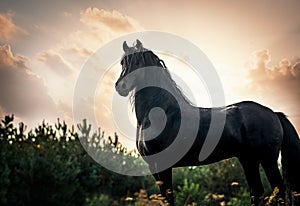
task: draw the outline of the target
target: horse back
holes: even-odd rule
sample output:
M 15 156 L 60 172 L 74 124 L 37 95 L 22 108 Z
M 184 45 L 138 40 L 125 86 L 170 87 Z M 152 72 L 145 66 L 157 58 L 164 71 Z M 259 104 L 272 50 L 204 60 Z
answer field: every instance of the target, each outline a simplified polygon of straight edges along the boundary
M 207 110 L 200 122 L 199 131 L 194 145 L 179 164 L 191 163 L 200 165 L 204 164 L 208 164 L 232 157 L 237 157 L 253 155 L 258 157 L 278 156 L 283 136 L 282 128 L 277 116 L 272 110 L 255 102 L 246 101 L 234 104 L 221 108 L 213 108 L 220 112 L 226 112 L 226 120 L 222 134 L 217 145 L 209 157 L 205 160 L 201 162 L 196 159 L 195 158 L 202 148 L 204 142 L 209 128 L 210 120 L 209 118 L 211 111 Z M 192 162 L 191 159 L 195 159 Z

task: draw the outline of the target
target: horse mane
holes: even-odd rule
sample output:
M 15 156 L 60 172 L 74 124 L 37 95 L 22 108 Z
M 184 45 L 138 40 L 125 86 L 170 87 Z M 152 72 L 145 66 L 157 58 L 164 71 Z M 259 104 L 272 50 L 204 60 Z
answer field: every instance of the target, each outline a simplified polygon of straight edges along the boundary
M 180 87 L 173 79 L 168 68 L 167 67 L 164 61 L 161 59 L 155 54 L 150 50 L 146 50 L 145 52 L 149 52 L 151 55 L 151 57 L 155 60 L 156 64 L 155 66 L 162 68 L 163 72 L 164 70 L 163 74 L 165 74 L 165 76 L 170 82 L 170 83 L 174 89 L 177 94 L 178 95 L 187 103 L 194 106 L 194 105 L 186 96 L 182 91 Z M 137 94 L 136 92 L 132 92 L 130 99 L 132 106 L 134 106 L 136 94 Z M 167 103 L 166 99 L 167 100 L 165 95 L 158 94 L 157 97 L 163 99 L 165 103 Z M 145 59 L 143 56 L 144 55 L 141 55 L 147 67 L 146 57 Z M 145 53 L 144 52 L 140 52 L 143 53 Z M 169 98 L 171 97 L 166 97 Z M 150 65 L 152 66 L 154 65 Z

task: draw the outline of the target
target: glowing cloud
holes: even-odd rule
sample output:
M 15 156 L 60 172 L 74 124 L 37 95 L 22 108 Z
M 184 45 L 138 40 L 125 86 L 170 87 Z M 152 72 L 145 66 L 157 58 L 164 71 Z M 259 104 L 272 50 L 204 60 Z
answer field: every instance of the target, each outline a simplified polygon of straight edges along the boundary
M 103 10 L 105 9 L 92 8 L 90 7 L 80 13 L 81 17 L 81 21 L 87 24 L 95 27 L 104 26 L 105 26 L 115 31 L 120 32 L 127 32 L 136 30 L 140 27 L 137 21 L 136 21 L 132 18 L 121 13 L 115 10 L 111 11 Z
M 14 15 L 14 13 L 10 11 L 4 14 L 1 14 L 0 12 L 0 41 L 9 41 L 13 39 L 17 36 L 21 34 L 22 35 L 29 35 L 27 31 L 26 31 L 20 27 L 17 26 L 13 23 L 12 18 Z
M 38 60 L 42 62 L 48 66 L 51 70 L 63 76 L 67 76 L 73 73 L 74 72 L 71 65 L 63 59 L 60 55 L 50 51 L 51 52 L 45 52 L 41 54 L 38 56 Z
M 254 98 L 278 111 L 282 111 L 287 114 L 290 118 L 296 125 L 299 132 L 300 126 L 300 112 L 299 108 L 300 102 L 300 90 L 298 89 L 300 86 L 300 62 L 291 63 L 288 59 L 284 58 L 277 64 L 273 65 L 269 65 L 271 61 L 271 56 L 268 50 L 261 50 L 253 53 L 252 58 L 252 64 L 250 64 L 249 77 L 250 81 L 247 88 L 244 92 L 246 93 L 250 93 Z
M 42 80 L 32 72 L 32 71 L 28 66 L 28 60 L 26 57 L 19 55 L 15 55 L 13 54 L 9 45 L 0 46 L 0 93 L 2 94 L 2 98 L 0 100 L 0 107 L 1 113 L 12 113 L 24 119 L 32 121 L 33 120 L 40 121 L 46 117 L 52 118 L 57 116 L 56 111 L 56 106 L 53 101 L 48 95 L 47 89 L 44 85 Z

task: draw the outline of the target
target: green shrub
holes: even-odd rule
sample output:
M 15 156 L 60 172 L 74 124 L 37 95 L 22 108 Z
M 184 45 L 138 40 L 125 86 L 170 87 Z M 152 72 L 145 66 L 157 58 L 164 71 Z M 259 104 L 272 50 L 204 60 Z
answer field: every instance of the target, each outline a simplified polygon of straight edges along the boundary
M 146 166 L 135 151 L 128 151 L 120 142 L 116 133 L 114 137 L 105 137 L 104 132 L 100 129 L 94 132 L 91 131 L 91 127 L 85 119 L 78 127 L 79 133 L 75 132 L 75 128 L 67 126 L 65 122 L 58 120 L 54 126 L 44 122 L 26 133 L 26 124 L 20 123 L 16 126 L 13 121 L 14 115 L 4 117 L 0 124 L 0 206 L 35 205 L 91 206 L 102 205 L 139 205 L 143 200 L 154 205 L 161 201 L 158 189 L 152 176 L 136 177 L 124 176 L 110 171 L 98 164 L 89 156 L 84 148 L 98 152 L 99 158 L 123 169 L 124 163 L 127 165 L 127 169 L 133 170 Z M 241 168 L 237 160 L 234 158 L 209 165 L 196 167 L 174 168 L 173 181 L 175 198 L 178 205 L 212 205 L 224 202 L 228 205 L 249 205 L 249 197 L 248 188 Z M 150 196 L 143 199 L 134 198 L 134 192 L 143 191 Z M 125 202 L 126 197 L 133 197 L 132 202 Z M 112 155 L 117 157 L 111 162 Z M 158 197 L 153 199 L 149 198 Z

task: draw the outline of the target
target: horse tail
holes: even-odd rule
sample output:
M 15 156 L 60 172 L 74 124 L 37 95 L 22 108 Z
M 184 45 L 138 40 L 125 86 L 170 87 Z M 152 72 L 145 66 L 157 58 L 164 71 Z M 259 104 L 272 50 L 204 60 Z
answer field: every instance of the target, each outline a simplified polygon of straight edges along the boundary
M 282 166 L 282 172 L 286 187 L 286 193 L 289 197 L 293 199 L 292 194 L 294 192 L 300 192 L 300 140 L 297 133 L 295 129 L 291 123 L 287 118 L 285 114 L 281 113 L 276 113 L 281 123 L 283 130 L 283 140 L 281 148 L 281 152 L 282 160 L 281 158 Z

